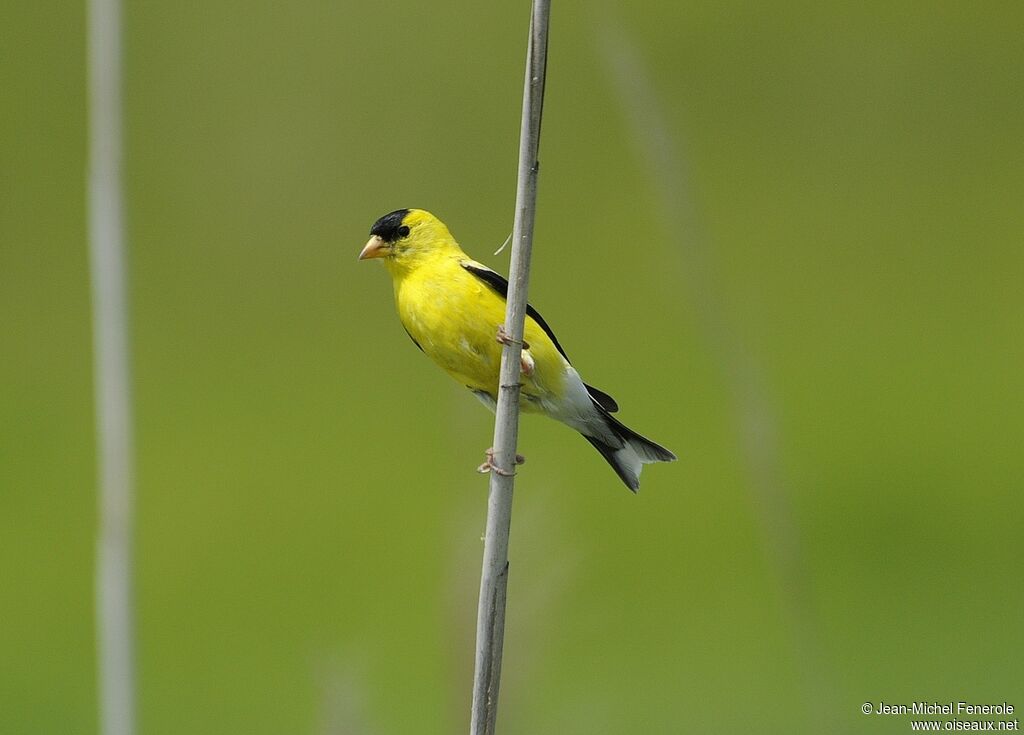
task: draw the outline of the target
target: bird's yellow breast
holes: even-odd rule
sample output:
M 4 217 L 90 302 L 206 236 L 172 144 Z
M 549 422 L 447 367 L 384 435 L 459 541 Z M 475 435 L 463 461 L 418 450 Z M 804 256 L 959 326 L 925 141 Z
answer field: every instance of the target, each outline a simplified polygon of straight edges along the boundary
M 496 339 L 498 328 L 504 322 L 506 303 L 494 290 L 462 267 L 459 257 L 446 255 L 405 273 L 393 273 L 396 305 L 403 326 L 425 353 L 457 381 L 471 389 L 497 395 L 502 346 Z M 529 410 L 536 399 L 560 396 L 564 387 L 566 363 L 549 337 L 531 318 L 527 317 L 524 337 L 534 364 L 533 374 L 521 376 L 524 397 L 523 408 Z

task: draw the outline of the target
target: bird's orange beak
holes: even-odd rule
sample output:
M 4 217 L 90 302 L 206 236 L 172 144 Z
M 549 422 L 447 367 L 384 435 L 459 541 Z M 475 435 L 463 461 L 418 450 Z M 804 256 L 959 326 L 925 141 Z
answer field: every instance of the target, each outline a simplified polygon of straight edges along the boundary
M 386 242 L 378 235 L 374 235 L 368 241 L 358 256 L 359 260 L 385 257 L 389 254 L 390 248 Z

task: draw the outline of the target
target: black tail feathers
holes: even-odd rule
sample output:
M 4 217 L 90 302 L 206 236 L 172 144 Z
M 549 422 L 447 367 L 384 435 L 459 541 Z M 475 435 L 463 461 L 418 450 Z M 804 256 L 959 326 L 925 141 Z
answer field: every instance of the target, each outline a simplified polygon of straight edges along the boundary
M 601 454 L 631 491 L 636 492 L 639 488 L 639 478 L 643 464 L 674 461 L 678 458 L 674 453 L 630 429 L 609 414 L 596 399 L 594 402 L 601 414 L 607 429 L 618 441 L 616 446 L 601 438 L 587 435 L 583 435 Z

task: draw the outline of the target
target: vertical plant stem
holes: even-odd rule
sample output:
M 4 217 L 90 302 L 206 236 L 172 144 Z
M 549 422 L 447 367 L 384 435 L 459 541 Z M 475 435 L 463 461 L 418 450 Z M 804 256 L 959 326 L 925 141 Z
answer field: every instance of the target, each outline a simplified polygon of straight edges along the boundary
M 505 322 L 505 332 L 511 339 L 504 345 L 500 370 L 493 448 L 493 464 L 502 470 L 491 472 L 478 615 L 471 730 L 471 735 L 493 735 L 495 727 L 501 668 L 508 573 L 508 546 L 512 505 L 519 413 L 520 383 L 520 358 L 523 338 L 539 169 L 538 155 L 545 80 L 550 0 L 533 0 L 524 86 L 515 216 Z
M 97 460 L 99 493 L 95 588 L 96 635 L 100 733 L 104 735 L 132 735 L 135 728 L 134 629 L 132 604 L 133 506 L 132 424 L 124 252 L 124 227 L 121 170 L 122 147 L 121 56 L 121 10 L 119 0 L 90 0 L 88 5 L 89 135 L 88 214 L 92 296 Z

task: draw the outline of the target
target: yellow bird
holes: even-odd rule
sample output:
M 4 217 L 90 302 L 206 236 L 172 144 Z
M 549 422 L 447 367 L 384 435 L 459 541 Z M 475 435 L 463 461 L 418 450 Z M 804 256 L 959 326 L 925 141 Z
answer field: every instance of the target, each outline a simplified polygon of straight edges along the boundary
M 370 237 L 358 259 L 381 258 L 392 278 L 399 320 L 415 344 L 454 379 L 471 390 L 491 411 L 495 409 L 501 357 L 508 286 L 506 278 L 466 256 L 443 222 L 425 210 L 401 209 L 380 217 L 370 230 Z M 619 409 L 613 398 L 583 382 L 547 323 L 533 307 L 528 305 L 521 362 L 521 411 L 542 413 L 579 431 L 602 455 L 634 493 L 639 487 L 639 477 L 643 464 L 676 460 L 675 454 L 631 430 L 611 415 Z M 488 461 L 482 468 L 493 467 Z

